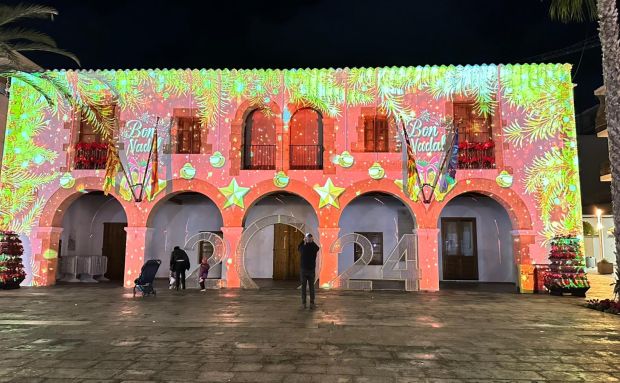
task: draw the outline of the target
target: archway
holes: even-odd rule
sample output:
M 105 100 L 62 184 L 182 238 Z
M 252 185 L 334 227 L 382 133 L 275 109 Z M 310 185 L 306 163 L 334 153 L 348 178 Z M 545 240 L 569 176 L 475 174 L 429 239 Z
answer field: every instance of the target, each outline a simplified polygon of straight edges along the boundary
M 266 195 L 258 199 L 248 209 L 243 221 L 244 230 L 236 254 L 236 263 L 243 288 L 251 288 L 277 286 L 292 286 L 299 282 L 299 255 L 296 248 L 303 238 L 304 232 L 310 232 L 318 242 L 318 219 L 313 208 L 306 200 L 295 194 L 279 192 Z M 274 285 L 274 281 L 283 281 L 278 283 Z
M 150 230 L 146 239 L 145 254 L 145 261 L 149 259 L 160 259 L 163 265 L 157 273 L 157 277 L 162 278 L 168 277 L 171 252 L 176 245 L 182 248 L 196 235 L 202 232 L 210 232 L 222 237 L 221 229 L 223 225 L 222 215 L 216 204 L 208 197 L 201 193 L 190 191 L 180 191 L 158 201 L 151 210 L 146 223 Z M 190 259 L 190 268 L 188 276 L 197 269 L 202 257 L 210 257 L 215 249 L 210 242 L 201 240 L 194 246 L 188 246 L 186 250 Z M 222 279 L 222 267 L 221 263 L 211 268 L 209 272 L 209 278 Z M 186 285 L 191 288 L 198 287 L 190 284 Z
M 345 206 L 339 220 L 340 236 L 351 233 L 361 234 L 371 242 L 373 249 L 373 256 L 369 264 L 354 275 L 353 279 L 373 280 L 373 288 L 392 288 L 405 289 L 403 282 L 396 283 L 386 282 L 385 266 L 398 259 L 398 254 L 394 254 L 393 250 L 403 245 L 401 241 L 405 235 L 414 233 L 416 226 L 416 218 L 408 206 L 398 198 L 390 194 L 379 192 L 370 192 L 356 197 Z M 340 274 L 352 266 L 361 254 L 359 246 L 348 245 L 343 247 L 338 260 L 338 273 Z M 411 236 L 407 236 L 405 240 L 410 240 Z M 390 256 L 396 258 L 391 260 Z
M 443 208 L 438 219 L 439 234 L 438 259 L 439 279 L 441 283 L 441 288 L 460 287 L 465 285 L 454 283 L 464 281 L 512 284 L 516 283 L 517 271 L 513 254 L 512 237 L 513 223 L 507 210 L 499 202 L 492 198 L 478 193 L 468 192 L 453 197 Z
M 94 282 L 93 277 L 101 280 L 106 279 L 122 282 L 124 276 L 127 215 L 120 202 L 111 195 L 105 196 L 100 190 L 86 193 L 72 201 L 62 216 L 62 232 L 59 247 L 59 264 L 57 276 L 58 280 L 74 281 L 78 278 L 83 281 Z

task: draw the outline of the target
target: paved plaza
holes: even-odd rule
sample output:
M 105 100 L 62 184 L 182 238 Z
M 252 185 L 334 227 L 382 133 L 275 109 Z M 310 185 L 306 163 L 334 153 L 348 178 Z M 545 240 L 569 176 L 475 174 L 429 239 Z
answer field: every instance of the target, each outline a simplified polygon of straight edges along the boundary
M 101 284 L 0 291 L 0 382 L 284 382 L 413 382 L 586 381 L 591 382 L 620 381 L 620 317 L 582 308 L 582 298 L 521 295 L 504 291 L 446 289 L 438 293 L 352 292 L 320 291 L 316 311 L 302 310 L 296 290 L 287 289 L 196 291 L 175 292 L 160 288 L 157 297 L 133 298 L 130 292 L 119 287 Z

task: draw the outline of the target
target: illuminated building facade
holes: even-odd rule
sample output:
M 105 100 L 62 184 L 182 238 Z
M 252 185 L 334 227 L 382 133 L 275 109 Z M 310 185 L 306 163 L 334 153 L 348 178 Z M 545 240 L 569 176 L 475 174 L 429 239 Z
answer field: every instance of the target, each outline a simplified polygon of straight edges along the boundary
M 199 257 L 222 251 L 224 267 L 214 267 L 212 275 L 224 287 L 247 287 L 252 280 L 296 278 L 296 245 L 301 238 L 299 228 L 314 234 L 321 248 L 319 284 L 324 286 L 349 270 L 352 279 L 381 281 L 386 262 L 405 234 L 414 239 L 417 288 L 431 291 L 439 289 L 439 280 L 472 280 L 516 283 L 519 264 L 547 263 L 546 242 L 556 234 L 581 234 L 582 223 L 572 85 L 569 65 L 527 65 L 441 66 L 304 70 L 181 70 L 51 71 L 48 76 L 67 85 L 75 97 L 111 108 L 115 129 L 109 133 L 134 184 L 152 167 L 147 165 L 153 136 L 157 128 L 158 187 L 153 190 L 147 177 L 143 201 L 136 202 L 123 172 L 118 172 L 111 195 L 102 195 L 108 139 L 81 113 L 60 98 L 49 101 L 31 87 L 16 81 L 11 85 L 8 124 L 3 159 L 1 207 L 4 227 L 20 232 L 26 245 L 25 259 L 29 285 L 53 285 L 60 274 L 58 257 L 108 256 L 108 278 L 122 280 L 130 288 L 145 259 L 160 258 L 166 266 L 172 247 L 188 245 L 199 232 L 212 232 L 223 239 L 222 249 L 202 241 L 190 253 L 194 269 Z M 430 203 L 424 203 L 417 187 L 410 195 L 402 192 L 403 156 L 402 125 L 410 134 L 421 182 L 434 183 L 445 153 L 445 128 L 453 123 L 459 130 L 458 170 L 455 179 L 439 179 L 445 188 L 435 188 Z M 372 245 L 372 258 L 367 266 L 353 265 L 362 253 L 363 245 L 332 246 L 337 239 L 348 233 L 362 234 Z M 159 276 L 168 275 L 165 266 Z

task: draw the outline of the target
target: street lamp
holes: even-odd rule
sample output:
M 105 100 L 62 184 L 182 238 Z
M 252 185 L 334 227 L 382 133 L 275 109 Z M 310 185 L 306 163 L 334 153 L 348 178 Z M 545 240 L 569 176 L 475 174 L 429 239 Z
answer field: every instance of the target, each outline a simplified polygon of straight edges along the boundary
M 603 230 L 604 228 L 602 224 L 602 210 L 597 208 L 596 211 L 597 223 L 597 227 L 599 238 L 599 249 L 600 247 L 599 253 L 602 261 L 604 258 L 604 235 Z

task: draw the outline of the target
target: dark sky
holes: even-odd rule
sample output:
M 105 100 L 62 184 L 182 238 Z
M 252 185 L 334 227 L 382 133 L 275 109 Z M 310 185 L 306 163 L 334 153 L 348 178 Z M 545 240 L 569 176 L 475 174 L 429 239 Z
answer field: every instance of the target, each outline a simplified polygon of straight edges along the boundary
M 55 6 L 61 14 L 52 22 L 36 21 L 32 25 L 53 36 L 60 46 L 77 54 L 84 69 L 169 68 L 270 68 L 375 66 L 445 64 L 518 63 L 532 62 L 531 57 L 573 45 L 597 34 L 596 22 L 564 24 L 548 19 L 548 0 L 437 0 L 428 2 L 410 0 L 350 1 L 326 0 L 230 1 L 96 0 L 42 0 L 38 2 Z M 597 104 L 592 92 L 602 83 L 600 47 L 596 47 L 545 61 L 573 63 L 577 112 Z M 41 65 L 48 68 L 75 68 L 71 61 L 47 55 L 32 56 Z

